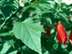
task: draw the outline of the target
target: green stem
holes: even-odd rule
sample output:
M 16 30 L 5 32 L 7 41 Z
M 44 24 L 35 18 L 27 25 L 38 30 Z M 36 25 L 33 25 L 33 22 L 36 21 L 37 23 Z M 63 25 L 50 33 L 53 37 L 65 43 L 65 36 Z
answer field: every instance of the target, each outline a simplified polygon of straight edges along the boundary
M 0 25 L 0 30 L 12 17 L 15 16 L 22 8 L 21 6 L 15 13 L 8 18 Z

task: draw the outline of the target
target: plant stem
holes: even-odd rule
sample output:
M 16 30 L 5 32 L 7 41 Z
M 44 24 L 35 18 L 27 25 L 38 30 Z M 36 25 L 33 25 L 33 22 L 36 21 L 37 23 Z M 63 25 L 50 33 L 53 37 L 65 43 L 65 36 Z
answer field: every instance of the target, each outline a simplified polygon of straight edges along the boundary
M 12 17 L 15 16 L 22 8 L 21 6 L 15 13 L 8 18 L 0 25 L 0 30 Z

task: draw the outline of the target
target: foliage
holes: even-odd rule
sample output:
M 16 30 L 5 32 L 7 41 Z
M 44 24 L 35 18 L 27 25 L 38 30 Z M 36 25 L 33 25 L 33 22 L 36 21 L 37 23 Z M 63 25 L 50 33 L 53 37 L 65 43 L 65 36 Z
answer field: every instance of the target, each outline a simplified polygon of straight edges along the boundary
M 71 38 L 72 31 L 71 33 L 72 27 L 72 9 L 71 11 L 72 6 L 71 6 L 72 4 L 68 5 L 64 3 L 60 2 L 63 0 L 57 0 L 57 2 L 54 1 L 56 0 L 1 0 L 0 3 L 0 54 L 71 54 L 72 52 L 72 36 Z M 64 39 L 63 39 L 66 34 L 68 35 L 68 37 L 66 41 L 68 42 L 64 43 L 66 44 L 62 43 Z M 59 34 L 60 38 L 61 36 L 62 42 L 59 41 L 61 40 L 57 38 Z M 62 24 L 61 25 L 61 27 L 59 24 L 59 27 L 61 28 L 57 28 L 58 23 Z M 56 30 L 58 29 L 58 31 Z M 63 31 L 60 31 L 61 30 Z

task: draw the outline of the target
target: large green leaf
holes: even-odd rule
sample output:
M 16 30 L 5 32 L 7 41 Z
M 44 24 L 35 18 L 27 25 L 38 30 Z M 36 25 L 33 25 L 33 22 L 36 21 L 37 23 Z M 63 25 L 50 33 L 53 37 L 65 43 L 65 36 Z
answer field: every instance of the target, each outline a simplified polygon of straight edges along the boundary
M 33 22 L 31 18 L 30 18 L 28 19 L 27 19 L 23 22 L 17 22 L 14 24 L 13 31 L 15 35 L 15 37 L 21 40 L 22 40 L 23 43 L 27 45 L 27 46 L 33 50 L 34 50 L 40 54 L 42 54 L 41 51 L 41 39 L 40 41 L 41 36 L 41 32 L 44 32 L 44 30 L 41 25 L 37 23 L 38 24 L 34 23 Z

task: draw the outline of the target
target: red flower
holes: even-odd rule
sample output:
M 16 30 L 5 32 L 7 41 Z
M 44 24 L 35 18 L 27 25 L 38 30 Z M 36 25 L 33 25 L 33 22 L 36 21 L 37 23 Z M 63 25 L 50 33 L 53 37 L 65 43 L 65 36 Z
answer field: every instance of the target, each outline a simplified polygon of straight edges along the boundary
M 45 34 L 48 35 L 50 35 L 50 29 L 47 29 Z
M 40 0 L 36 0 L 34 1 L 38 1 Z
M 65 45 L 67 42 L 67 40 L 68 36 L 64 28 L 61 23 L 58 23 L 57 28 L 57 38 L 61 44 L 62 41 Z
M 72 46 L 72 29 L 71 32 L 69 36 L 69 40 Z

